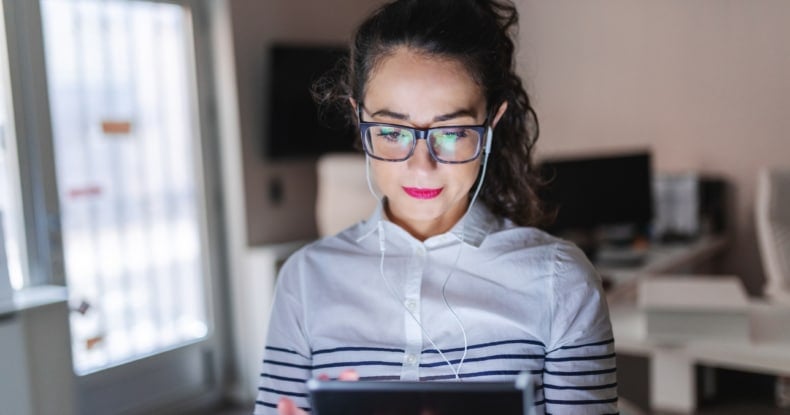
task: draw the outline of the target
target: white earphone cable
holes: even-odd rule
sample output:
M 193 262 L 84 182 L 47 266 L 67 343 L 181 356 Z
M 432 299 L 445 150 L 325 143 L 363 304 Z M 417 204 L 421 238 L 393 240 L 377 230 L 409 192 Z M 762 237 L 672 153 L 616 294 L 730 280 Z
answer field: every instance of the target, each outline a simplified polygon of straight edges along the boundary
M 448 301 L 446 295 L 446 287 L 460 258 L 465 239 L 466 217 L 471 210 L 478 196 L 485 178 L 492 137 L 492 130 L 490 126 L 487 131 L 487 140 L 485 150 L 483 154 L 482 171 L 475 190 L 465 213 L 461 219 L 461 231 L 459 248 L 450 271 L 444 281 L 441 290 L 443 302 L 452 315 L 461 330 L 464 342 L 463 354 L 456 368 L 450 361 L 432 339 L 415 314 L 404 305 L 386 277 L 384 270 L 384 263 L 386 247 L 386 241 L 383 224 L 380 220 L 378 226 L 380 253 L 380 260 L 379 267 L 380 275 L 393 299 L 403 307 L 419 327 L 423 334 L 449 367 L 456 380 L 461 381 L 460 372 L 468 351 L 468 338 L 463 323 Z M 366 178 L 370 192 L 378 200 L 382 200 L 374 191 L 370 177 L 370 159 L 366 154 Z
M 466 216 L 469 214 L 477 198 L 486 175 L 488 158 L 490 152 L 492 136 L 492 130 L 490 126 L 487 131 L 487 140 L 485 150 L 483 156 L 483 162 L 481 174 L 476 189 L 464 215 L 461 220 L 461 242 L 454 262 L 442 286 L 442 298 L 446 306 L 453 316 L 461 329 L 464 341 L 464 351 L 456 370 L 456 379 L 459 379 L 458 375 L 467 355 L 468 349 L 468 343 L 467 334 L 464 326 L 460 318 L 449 303 L 446 296 L 446 287 L 460 258 L 465 239 Z
M 450 368 L 456 380 L 460 380 L 459 373 L 438 346 L 437 346 L 418 319 L 415 314 L 404 305 L 400 298 L 390 284 L 384 272 L 385 246 L 385 239 L 382 221 L 378 225 L 380 248 L 380 262 L 379 267 L 380 275 L 393 299 L 403 307 L 419 327 L 422 333 Z M 463 338 L 466 338 L 465 333 Z
M 379 201 L 383 198 L 375 192 L 371 179 L 370 170 L 370 157 L 366 153 L 365 158 L 366 179 L 368 187 L 368 188 L 372 196 L 378 201 Z

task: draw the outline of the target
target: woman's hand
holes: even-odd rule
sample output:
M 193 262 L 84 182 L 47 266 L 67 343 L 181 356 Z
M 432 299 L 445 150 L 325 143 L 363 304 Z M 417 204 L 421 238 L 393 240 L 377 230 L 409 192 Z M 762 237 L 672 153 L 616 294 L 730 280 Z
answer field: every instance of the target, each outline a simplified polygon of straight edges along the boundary
M 281 398 L 279 403 L 277 401 L 277 413 L 280 415 L 307 415 L 307 412 L 297 408 L 293 401 L 287 398 Z
M 292 400 L 288 398 L 281 398 L 278 403 L 277 407 L 278 415 L 308 415 L 306 412 L 296 406 Z M 340 373 L 337 380 L 346 381 L 355 381 L 359 379 L 358 373 L 352 369 L 347 369 Z M 320 375 L 317 377 L 321 380 L 329 380 L 328 375 Z
M 301 409 L 296 406 L 293 401 L 287 398 L 281 398 L 277 406 L 278 415 L 307 415 L 307 413 Z
M 338 379 L 338 380 L 345 381 L 355 381 L 359 380 L 359 376 L 357 372 L 353 369 L 346 369 L 339 374 Z M 326 376 L 319 376 L 319 379 L 323 380 L 327 380 L 330 379 Z

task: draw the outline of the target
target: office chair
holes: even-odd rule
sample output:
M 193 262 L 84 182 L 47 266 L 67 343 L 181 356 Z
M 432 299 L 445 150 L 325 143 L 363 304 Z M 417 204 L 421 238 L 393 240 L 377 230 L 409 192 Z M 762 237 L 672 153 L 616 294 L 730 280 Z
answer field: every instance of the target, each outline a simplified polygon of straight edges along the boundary
M 756 220 L 756 227 L 762 261 L 766 277 L 765 294 L 768 298 L 785 303 L 790 303 L 790 169 L 784 169 L 762 168 L 758 174 L 758 181 L 755 212 Z

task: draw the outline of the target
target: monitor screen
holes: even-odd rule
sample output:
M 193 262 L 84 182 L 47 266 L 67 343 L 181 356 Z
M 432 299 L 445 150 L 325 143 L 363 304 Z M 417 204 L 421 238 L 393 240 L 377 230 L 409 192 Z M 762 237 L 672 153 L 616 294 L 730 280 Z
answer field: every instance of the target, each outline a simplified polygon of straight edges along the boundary
M 269 77 L 269 126 L 264 148 L 268 157 L 273 159 L 314 157 L 329 152 L 353 152 L 356 135 L 352 127 L 346 126 L 340 114 L 329 113 L 319 114 L 310 92 L 313 83 L 336 66 L 339 60 L 347 58 L 349 49 L 341 46 L 309 45 L 278 45 L 271 46 L 269 53 L 270 70 Z
M 540 163 L 540 174 L 548 183 L 541 193 L 542 198 L 549 208 L 557 209 L 556 221 L 548 227 L 551 231 L 587 230 L 607 225 L 635 225 L 645 230 L 653 218 L 651 159 L 648 152 L 632 153 L 578 158 L 548 159 Z

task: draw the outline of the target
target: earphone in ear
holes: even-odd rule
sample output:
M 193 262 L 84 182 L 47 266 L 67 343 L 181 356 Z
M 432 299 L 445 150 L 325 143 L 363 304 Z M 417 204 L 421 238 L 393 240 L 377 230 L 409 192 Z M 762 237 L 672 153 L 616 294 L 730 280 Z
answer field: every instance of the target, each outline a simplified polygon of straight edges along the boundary
M 486 154 L 490 154 L 492 144 L 493 136 L 493 129 L 490 125 L 487 129 L 486 143 L 485 148 L 485 152 Z

